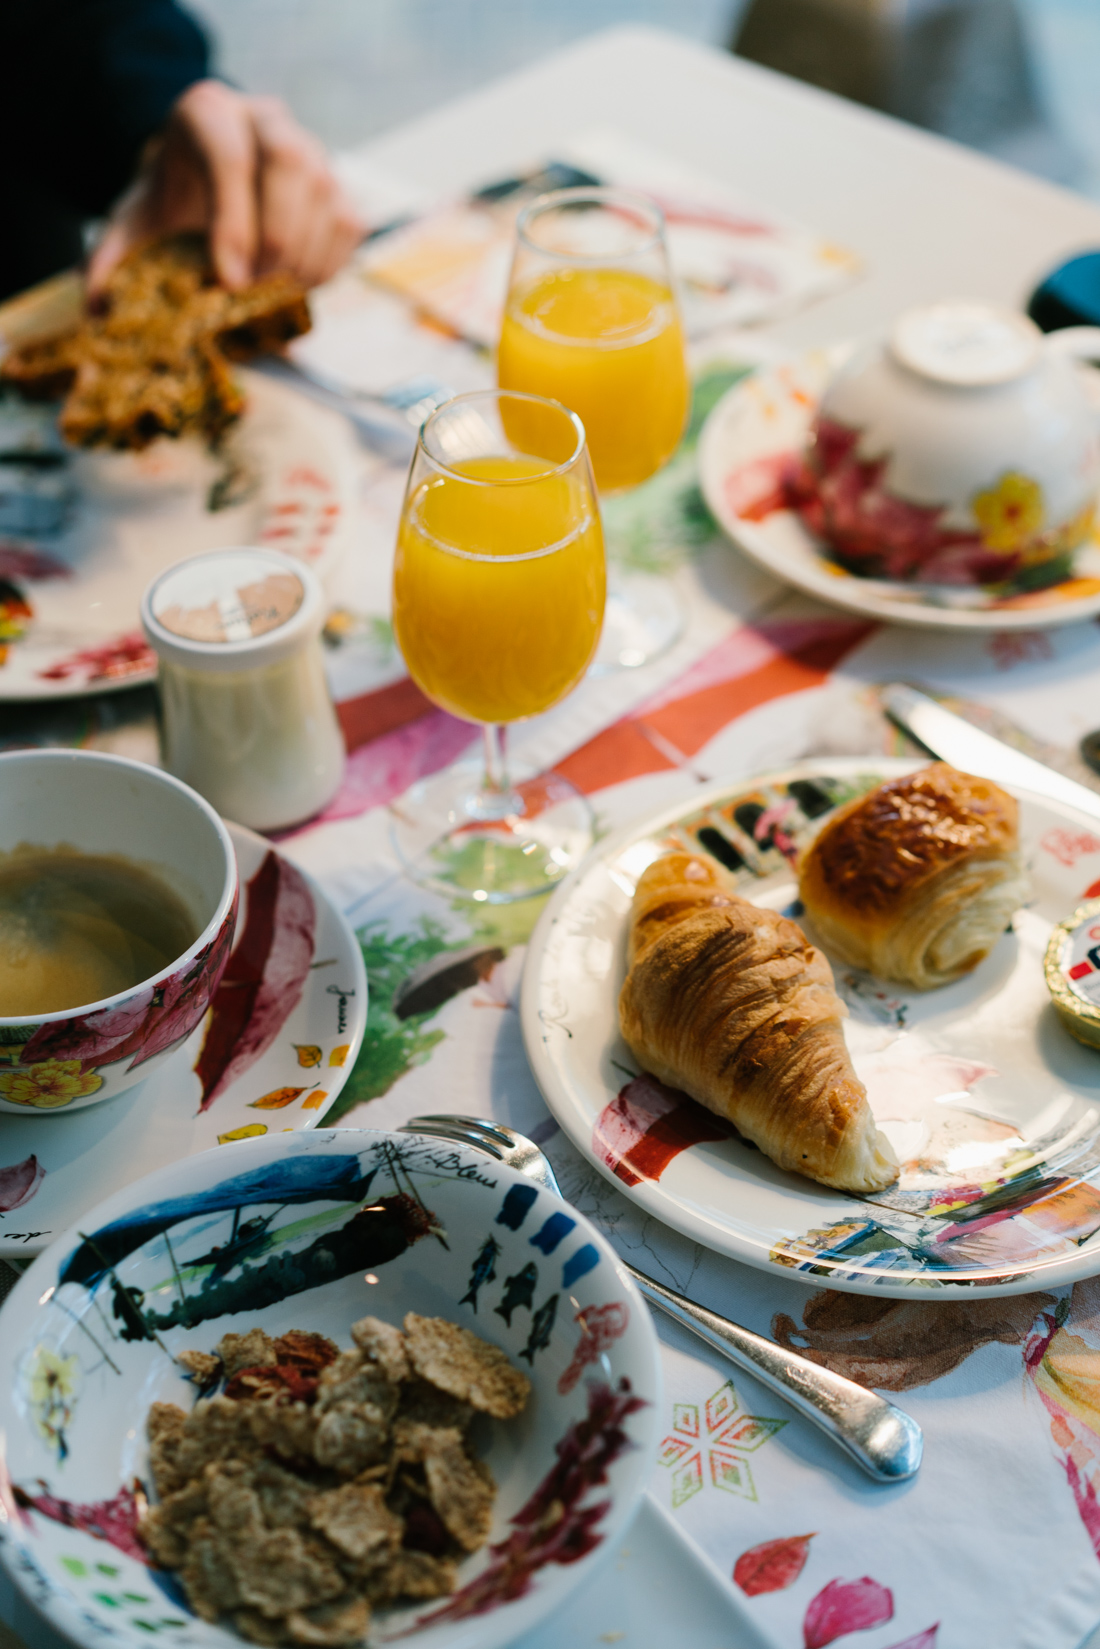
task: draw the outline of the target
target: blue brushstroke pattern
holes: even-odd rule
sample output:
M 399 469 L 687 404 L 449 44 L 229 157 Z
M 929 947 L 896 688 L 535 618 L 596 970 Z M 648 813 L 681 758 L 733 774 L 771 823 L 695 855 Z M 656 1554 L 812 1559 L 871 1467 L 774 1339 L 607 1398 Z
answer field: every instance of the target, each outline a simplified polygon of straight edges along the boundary
M 516 1231 L 520 1229 L 531 1207 L 538 1197 L 538 1189 L 532 1185 L 514 1186 L 508 1191 L 496 1222 Z
M 538 1247 L 544 1254 L 550 1255 L 576 1225 L 576 1220 L 561 1212 L 556 1212 L 549 1216 L 540 1229 L 530 1240 L 531 1245 Z
M 574 1283 L 594 1269 L 599 1262 L 600 1257 L 599 1252 L 593 1244 L 585 1244 L 570 1257 L 563 1266 L 562 1279 L 563 1289 L 569 1289 Z
M 366 1195 L 377 1168 L 364 1175 L 358 1154 L 294 1156 L 222 1181 L 206 1190 L 141 1207 L 86 1237 L 59 1270 L 59 1286 L 70 1281 L 92 1289 L 105 1272 L 152 1239 L 181 1222 L 203 1214 L 268 1203 L 289 1204 L 319 1201 L 360 1202 Z

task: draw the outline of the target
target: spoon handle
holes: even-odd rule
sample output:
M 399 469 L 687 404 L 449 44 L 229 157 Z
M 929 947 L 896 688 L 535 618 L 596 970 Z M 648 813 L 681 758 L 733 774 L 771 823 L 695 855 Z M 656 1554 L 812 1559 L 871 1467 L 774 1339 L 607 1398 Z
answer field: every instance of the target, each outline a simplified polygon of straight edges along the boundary
M 921 1461 L 923 1442 L 921 1428 L 909 1415 L 867 1389 L 790 1351 L 667 1288 L 628 1264 L 624 1266 L 646 1299 L 786 1399 L 799 1412 L 834 1438 L 871 1477 L 883 1483 L 899 1482 L 916 1474 Z

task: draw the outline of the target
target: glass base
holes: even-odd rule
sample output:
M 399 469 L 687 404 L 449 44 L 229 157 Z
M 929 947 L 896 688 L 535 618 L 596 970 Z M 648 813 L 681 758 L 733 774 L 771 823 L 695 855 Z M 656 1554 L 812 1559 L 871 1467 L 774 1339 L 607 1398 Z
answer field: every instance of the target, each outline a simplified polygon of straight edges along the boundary
M 602 636 L 590 674 L 598 676 L 639 667 L 656 659 L 678 640 L 685 626 L 685 613 L 672 581 L 661 575 L 617 569 L 612 565 L 608 570 L 608 587 Z
M 463 762 L 416 784 L 391 805 L 391 840 L 406 873 L 417 883 L 447 896 L 501 905 L 545 893 L 579 862 L 594 841 L 594 815 L 585 797 L 558 774 L 515 775 L 499 807 L 480 805 L 479 789 L 485 772 L 482 762 Z

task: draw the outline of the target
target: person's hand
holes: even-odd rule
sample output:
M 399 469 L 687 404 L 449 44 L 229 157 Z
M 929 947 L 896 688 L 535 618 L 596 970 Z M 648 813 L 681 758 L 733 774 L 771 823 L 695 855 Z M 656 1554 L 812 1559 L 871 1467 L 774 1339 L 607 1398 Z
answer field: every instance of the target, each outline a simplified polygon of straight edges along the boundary
M 207 79 L 191 86 L 175 101 L 161 136 L 151 143 L 136 183 L 119 204 L 88 267 L 89 292 L 101 290 L 109 273 L 132 246 L 150 237 L 187 229 L 208 229 L 215 268 L 223 284 L 238 289 L 256 277 L 278 270 L 294 275 L 307 289 L 328 279 L 341 268 L 364 233 L 364 224 L 330 169 L 320 142 L 299 126 L 279 99 L 246 96 L 219 82 Z

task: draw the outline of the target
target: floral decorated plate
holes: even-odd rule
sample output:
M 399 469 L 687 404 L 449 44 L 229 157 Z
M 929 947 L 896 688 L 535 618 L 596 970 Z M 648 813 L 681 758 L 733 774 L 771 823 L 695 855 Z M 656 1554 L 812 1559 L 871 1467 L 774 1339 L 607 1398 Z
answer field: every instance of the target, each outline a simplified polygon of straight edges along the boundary
M 910 994 L 840 964 L 833 971 L 848 1009 L 846 1039 L 877 1119 L 903 1163 L 898 1184 L 869 1199 L 837 1192 L 778 1168 L 713 1114 L 641 1073 L 617 1030 L 632 891 L 643 868 L 667 846 L 708 854 L 735 871 L 742 896 L 798 917 L 794 862 L 800 845 L 835 806 L 916 764 L 871 757 L 815 761 L 736 787 L 717 785 L 605 842 L 555 891 L 528 949 L 522 996 L 523 1032 L 534 1073 L 556 1118 L 583 1156 L 647 1212 L 721 1254 L 831 1288 L 903 1298 L 915 1291 L 942 1296 L 979 1286 L 987 1296 L 1051 1287 L 1100 1272 L 1100 1053 L 1073 1040 L 1058 1021 L 1044 982 L 1043 959 L 1052 926 L 1100 889 L 1100 840 L 1095 821 L 1048 800 L 1020 793 L 1020 829 L 1034 895 L 994 950 L 969 978 L 937 991 Z
M 0 1051 L 0 1091 L 26 1105 L 26 1116 L 0 1115 L 0 1255 L 16 1258 L 36 1254 L 87 1209 L 139 1176 L 222 1142 L 314 1127 L 354 1067 L 366 1023 L 367 985 L 362 953 L 343 918 L 314 881 L 254 833 L 230 824 L 240 874 L 241 901 L 235 945 L 209 1014 L 177 1052 L 147 1079 L 112 1100 L 66 1115 L 66 1105 L 89 1079 L 78 1056 L 33 1066 L 34 1084 Z
M 772 575 L 825 601 L 866 616 L 914 626 L 968 630 L 1036 629 L 1074 622 L 1100 613 L 1100 544 L 1091 539 L 1075 553 L 1072 575 L 1039 590 L 1005 590 L 973 585 L 926 584 L 860 576 L 840 565 L 791 505 L 791 484 L 825 384 L 852 349 L 842 344 L 759 370 L 730 389 L 708 416 L 698 446 L 700 484 L 711 512 L 740 549 Z M 1010 511 L 1019 500 L 1005 498 L 1004 509 Z
M 0 1367 L 0 1557 L 14 1581 L 57 1627 L 79 1644 L 229 1647 L 241 1642 L 233 1628 L 195 1618 L 174 1575 L 149 1567 L 134 1532 L 137 1501 L 151 1486 L 144 1417 L 155 1400 L 191 1407 L 198 1394 L 173 1356 L 184 1349 L 212 1350 L 223 1333 L 260 1326 L 274 1337 L 294 1328 L 323 1333 L 347 1348 L 351 1323 L 369 1313 L 399 1325 L 407 1312 L 446 1317 L 498 1345 L 532 1381 L 533 1394 L 518 1419 L 487 1423 L 477 1444 L 498 1485 L 489 1544 L 462 1562 L 455 1594 L 375 1617 L 371 1643 L 402 1638 L 426 1649 L 490 1649 L 511 1641 L 551 1613 L 611 1549 L 635 1509 L 652 1466 L 661 1407 L 657 1338 L 645 1307 L 603 1236 L 546 1190 L 475 1152 L 405 1135 L 339 1129 L 269 1137 L 186 1158 L 139 1181 L 86 1213 L 38 1259 L 2 1308 Z
M 239 544 L 267 543 L 304 559 L 326 580 L 353 536 L 360 460 L 356 439 L 346 420 L 260 372 L 240 369 L 248 400 L 244 416 L 215 459 L 196 441 L 158 440 L 143 453 L 73 452 L 55 435 L 53 409 L 26 405 L 9 395 L 0 402 L 0 700 L 40 700 L 104 691 L 155 679 L 157 663 L 140 630 L 141 594 L 158 573 L 189 554 Z

